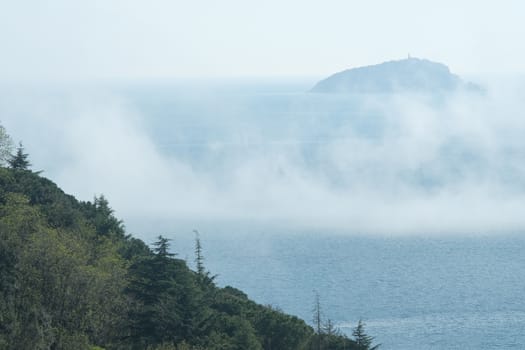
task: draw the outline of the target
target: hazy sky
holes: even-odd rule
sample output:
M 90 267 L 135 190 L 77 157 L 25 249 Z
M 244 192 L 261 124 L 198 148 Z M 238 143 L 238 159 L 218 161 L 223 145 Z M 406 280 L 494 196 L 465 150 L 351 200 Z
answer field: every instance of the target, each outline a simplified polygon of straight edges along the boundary
M 0 0 L 0 122 L 16 140 L 23 140 L 35 167 L 77 197 L 88 201 L 94 194 L 104 193 L 130 228 L 186 219 L 254 220 L 381 231 L 472 231 L 509 230 L 525 227 L 525 168 L 522 161 L 525 151 L 525 80 L 488 80 L 487 95 L 454 94 L 437 104 L 407 96 L 361 100 L 356 112 L 342 101 L 302 93 L 319 78 L 343 69 L 405 57 L 409 54 L 445 63 L 457 74 L 525 74 L 525 25 L 521 25 L 525 7 L 517 1 L 397 1 L 218 1 L 58 0 L 54 1 Z M 232 91 L 232 96 L 199 89 L 191 90 L 184 80 L 183 90 L 163 89 L 163 84 L 129 93 L 104 85 L 65 84 L 66 89 L 49 89 L 48 80 L 145 79 L 272 77 L 306 76 L 310 82 L 287 95 L 269 97 L 246 89 L 245 95 Z M 205 149 L 212 165 L 188 161 L 178 149 L 189 143 Z M 37 89 L 14 89 L 9 83 L 29 80 L 44 81 Z M 314 167 L 303 158 L 302 145 L 316 144 Z M 166 140 L 148 129 L 153 125 L 162 130 Z M 274 140 L 293 147 L 274 147 Z M 336 109 L 332 125 L 328 117 Z M 420 178 L 431 185 L 419 186 Z M 170 144 L 174 152 L 164 152 Z
M 525 73 L 525 26 L 523 22 L 525 2 L 516 0 L 489 1 L 459 0 L 424 1 L 408 0 L 332 1 L 284 0 L 249 1 L 245 0 L 197 1 L 163 0 L 91 0 L 87 1 L 65 0 L 0 0 L 0 80 L 51 79 L 96 79 L 129 78 L 322 76 L 345 68 L 405 57 L 409 54 L 446 63 L 456 73 Z

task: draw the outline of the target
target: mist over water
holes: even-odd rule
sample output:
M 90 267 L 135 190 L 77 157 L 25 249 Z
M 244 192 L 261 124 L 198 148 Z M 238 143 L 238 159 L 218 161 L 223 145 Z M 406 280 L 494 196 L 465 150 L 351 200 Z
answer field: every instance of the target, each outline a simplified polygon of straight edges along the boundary
M 1 88 L 0 120 L 15 140 L 23 140 L 35 170 L 41 170 L 68 192 L 86 201 L 103 192 L 130 233 L 151 243 L 159 233 L 174 239 L 174 251 L 191 263 L 193 248 L 193 229 L 201 230 L 207 268 L 219 275 L 217 283 L 238 287 L 259 303 L 270 304 L 309 321 L 314 290 L 321 292 L 325 314 L 347 333 L 361 316 L 386 349 L 520 349 L 525 313 L 520 297 L 524 286 L 522 248 L 525 244 L 521 234 L 525 225 L 525 79 L 485 83 L 486 93 L 340 95 L 307 93 L 315 81 L 280 82 L 108 84 L 98 86 Z
M 173 229 L 175 222 L 195 227 L 204 222 L 272 224 L 291 228 L 314 227 L 365 233 L 464 233 L 513 231 L 524 227 L 525 193 L 524 84 L 515 80 L 486 85 L 486 93 L 425 94 L 354 94 L 344 95 L 307 93 L 315 81 L 285 82 L 160 83 L 42 88 L 3 88 L 0 100 L 1 120 L 15 139 L 23 140 L 31 156 L 35 169 L 41 169 L 67 191 L 87 200 L 102 192 L 134 233 L 157 224 L 157 230 Z

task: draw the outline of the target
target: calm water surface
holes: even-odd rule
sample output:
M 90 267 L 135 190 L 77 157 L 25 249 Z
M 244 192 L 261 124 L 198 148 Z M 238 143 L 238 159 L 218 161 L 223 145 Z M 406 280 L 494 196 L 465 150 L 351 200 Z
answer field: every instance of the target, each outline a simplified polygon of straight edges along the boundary
M 525 238 L 519 236 L 420 238 L 413 237 L 395 238 L 315 234 L 255 234 L 247 236 L 225 235 L 207 235 L 203 232 L 202 237 L 208 269 L 219 275 L 217 282 L 221 285 L 232 285 L 244 291 L 259 303 L 273 305 L 308 321 L 312 319 L 314 291 L 320 292 L 324 316 L 333 320 L 344 332 L 350 332 L 360 317 L 366 322 L 368 330 L 385 349 L 523 349 L 525 345 Z M 175 239 L 174 248 L 192 264 L 192 240 L 190 234 Z

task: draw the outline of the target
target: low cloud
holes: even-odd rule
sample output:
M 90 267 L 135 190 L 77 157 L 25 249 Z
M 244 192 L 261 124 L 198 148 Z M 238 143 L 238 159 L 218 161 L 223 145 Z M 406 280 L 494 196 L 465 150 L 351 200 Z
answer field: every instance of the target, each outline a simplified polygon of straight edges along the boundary
M 248 222 L 254 225 L 277 225 L 293 229 L 323 229 L 357 233 L 473 233 L 517 231 L 525 228 L 525 103 L 519 85 L 500 85 L 489 88 L 486 94 L 458 94 L 451 96 L 388 95 L 380 96 L 337 96 L 309 94 L 215 93 L 199 91 L 147 98 L 118 89 L 76 89 L 72 92 L 29 90 L 9 91 L 0 98 L 1 121 L 15 140 L 22 139 L 31 155 L 33 164 L 67 191 L 86 201 L 103 192 L 131 230 L 176 228 L 181 222 L 198 228 L 201 222 L 225 223 Z

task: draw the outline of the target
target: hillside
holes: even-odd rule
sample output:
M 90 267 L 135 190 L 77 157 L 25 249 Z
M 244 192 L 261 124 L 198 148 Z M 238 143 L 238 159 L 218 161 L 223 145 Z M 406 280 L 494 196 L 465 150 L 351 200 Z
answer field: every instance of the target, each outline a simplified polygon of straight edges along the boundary
M 480 87 L 470 83 L 465 83 L 459 76 L 452 74 L 446 65 L 423 59 L 409 57 L 408 59 L 390 61 L 379 64 L 349 69 L 335 74 L 319 82 L 312 88 L 310 92 L 329 93 L 382 93 L 405 92 L 421 92 L 425 93 L 448 92 L 464 89 L 471 91 L 481 91 Z
M 167 238 L 160 236 L 151 248 L 142 241 L 127 235 L 122 222 L 115 217 L 106 199 L 102 195 L 91 202 L 82 202 L 65 193 L 52 182 L 28 170 L 0 168 L 0 349 L 166 349 L 370 349 L 369 337 L 362 333 L 354 341 L 340 334 L 331 323 L 316 332 L 302 320 L 271 307 L 259 305 L 249 299 L 243 292 L 231 287 L 220 288 L 215 285 L 214 279 L 202 264 L 202 250 L 198 244 L 198 271 L 190 270 L 185 261 L 174 257 Z

